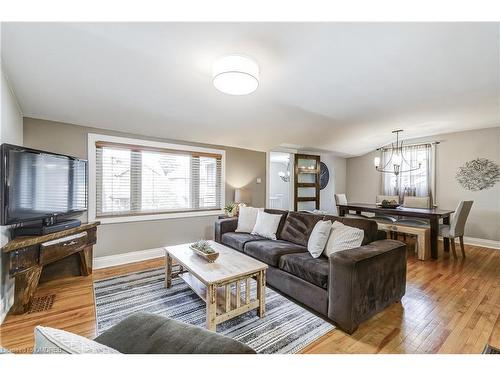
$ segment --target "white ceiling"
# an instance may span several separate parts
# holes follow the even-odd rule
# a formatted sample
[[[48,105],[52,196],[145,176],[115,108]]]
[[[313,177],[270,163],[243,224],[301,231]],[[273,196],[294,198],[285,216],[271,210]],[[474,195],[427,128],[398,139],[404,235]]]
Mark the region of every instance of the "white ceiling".
[[[500,85],[499,70],[500,29],[497,23],[135,23],[3,23],[2,28],[2,59],[5,72],[13,87],[25,116],[33,117],[167,138],[247,148],[266,151],[279,146],[332,151],[345,155],[360,155],[393,140],[391,130],[404,128],[406,138],[500,125]],[[211,83],[211,63],[219,56],[238,52],[252,57],[260,64],[260,85],[256,92],[247,96],[230,96],[217,91]]]

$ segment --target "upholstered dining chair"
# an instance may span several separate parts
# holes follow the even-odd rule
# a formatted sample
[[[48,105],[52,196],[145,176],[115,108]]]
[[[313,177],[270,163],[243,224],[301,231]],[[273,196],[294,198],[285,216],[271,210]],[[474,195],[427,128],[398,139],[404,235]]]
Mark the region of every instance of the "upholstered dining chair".
[[[346,194],[334,194],[336,205],[338,210],[338,205],[347,205],[348,201],[347,200]],[[344,216],[348,217],[359,218],[369,218],[369,217],[364,215],[358,214],[352,214],[348,213]]]
[[[403,207],[429,209],[431,206],[431,200],[429,196],[421,197],[409,196],[405,196],[403,202]],[[401,217],[403,218],[398,219],[398,223],[406,225],[419,226],[429,226],[429,221],[421,219],[409,218]]]
[[[463,240],[464,233],[465,229],[465,225],[472,206],[474,201],[461,201],[458,206],[451,220],[450,224],[441,224],[440,226],[439,235],[450,240],[452,250],[454,258],[458,258],[457,257],[455,246],[455,238],[459,238],[460,245],[463,259],[465,256],[465,252]]]

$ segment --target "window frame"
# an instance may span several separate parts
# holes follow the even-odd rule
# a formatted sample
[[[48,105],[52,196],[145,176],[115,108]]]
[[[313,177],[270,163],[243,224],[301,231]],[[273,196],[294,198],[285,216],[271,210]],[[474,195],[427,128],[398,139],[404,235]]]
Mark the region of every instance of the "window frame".
[[[215,216],[223,213],[223,209],[195,211],[164,213],[154,213],[132,214],[103,217],[96,217],[96,211],[97,187],[96,170],[97,166],[96,161],[96,142],[122,143],[122,144],[164,149],[175,150],[186,152],[194,152],[221,155],[221,201],[224,206],[225,198],[226,182],[225,175],[225,150],[194,146],[169,143],[139,139],[114,136],[92,133],[88,133],[87,142],[88,164],[88,221],[99,221],[103,224],[110,223],[134,222],[143,221],[160,220],[180,218],[210,216]]]

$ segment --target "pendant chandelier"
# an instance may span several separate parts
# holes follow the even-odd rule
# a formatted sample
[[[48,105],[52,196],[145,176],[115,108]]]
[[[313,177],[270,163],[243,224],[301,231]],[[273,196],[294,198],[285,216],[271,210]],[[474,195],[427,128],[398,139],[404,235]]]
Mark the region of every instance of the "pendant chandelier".
[[[283,182],[290,182],[290,160],[288,160],[287,164],[286,171],[279,171],[278,174],[280,178],[281,178]]]
[[[403,152],[403,140],[399,141],[399,134],[404,130],[396,130],[391,132],[396,135],[396,142],[391,144],[391,146],[387,148],[384,148],[385,152],[390,150],[391,153],[389,158],[385,165],[381,166],[380,165],[381,160],[380,157],[374,157],[374,164],[377,171],[383,173],[392,173],[397,176],[402,173],[414,171],[420,169],[422,163],[418,163],[418,167],[413,167],[405,158]]]

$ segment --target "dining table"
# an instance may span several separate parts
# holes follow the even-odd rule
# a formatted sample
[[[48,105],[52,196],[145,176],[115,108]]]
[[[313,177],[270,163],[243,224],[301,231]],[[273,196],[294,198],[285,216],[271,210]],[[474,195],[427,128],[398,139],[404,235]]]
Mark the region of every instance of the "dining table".
[[[379,204],[361,203],[352,203],[348,202],[347,204],[337,204],[339,215],[344,216],[350,212],[348,211],[354,211],[359,215],[362,213],[372,213],[391,216],[397,218],[399,217],[424,219],[429,221],[430,233],[431,258],[436,259],[438,258],[438,240],[440,220],[442,220],[442,224],[450,224],[450,217],[454,210],[446,210],[435,208],[426,209],[422,208],[413,208],[401,206],[394,208],[383,207]],[[449,239],[443,238],[444,251],[449,252]]]

